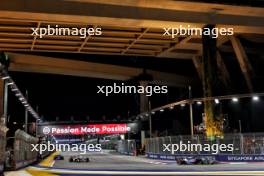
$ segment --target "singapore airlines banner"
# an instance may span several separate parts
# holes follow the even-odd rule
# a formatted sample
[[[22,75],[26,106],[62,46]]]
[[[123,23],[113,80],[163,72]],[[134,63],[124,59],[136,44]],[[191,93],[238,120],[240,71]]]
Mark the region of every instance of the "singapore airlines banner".
[[[39,134],[46,135],[74,135],[93,134],[123,134],[137,131],[138,125],[137,123],[131,123],[127,124],[99,124],[79,125],[55,125],[41,126],[39,129]]]

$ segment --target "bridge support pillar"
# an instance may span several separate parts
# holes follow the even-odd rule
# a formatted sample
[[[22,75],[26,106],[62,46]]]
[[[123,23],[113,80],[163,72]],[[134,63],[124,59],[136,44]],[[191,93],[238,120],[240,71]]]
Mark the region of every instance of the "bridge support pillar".
[[[8,130],[8,128],[6,126],[6,116],[4,104],[5,98],[5,88],[8,88],[5,85],[5,81],[1,79],[1,76],[0,79],[0,156],[3,156],[1,157],[0,158],[0,176],[4,175],[3,174],[3,171],[4,167],[5,157],[6,139],[6,133]]]
[[[209,97],[216,96],[221,89],[221,85],[218,67],[217,66],[217,53],[216,38],[212,38],[214,37],[210,35],[204,35],[202,36],[203,46],[203,56],[202,61],[203,67],[202,65],[203,70],[202,73],[203,87],[204,97]],[[222,137],[223,135],[223,130],[222,126],[223,122],[223,114],[221,110],[221,104],[215,104],[213,100],[208,101],[207,99],[204,103],[205,121],[206,130],[206,134],[208,138],[213,140],[216,137]],[[206,28],[212,30],[215,26],[213,25],[207,25]]]
[[[146,96],[146,93],[141,93],[140,96],[140,113],[149,111],[149,104],[148,100],[149,102],[148,96]],[[139,82],[140,86],[143,86],[144,88],[148,85],[148,81],[141,81]]]

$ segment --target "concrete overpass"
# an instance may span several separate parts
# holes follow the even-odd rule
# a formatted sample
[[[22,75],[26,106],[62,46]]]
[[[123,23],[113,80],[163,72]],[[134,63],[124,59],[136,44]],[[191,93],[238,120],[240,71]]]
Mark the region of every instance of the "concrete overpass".
[[[240,40],[245,39],[251,42],[258,43],[263,43],[264,33],[264,8],[245,6],[216,4],[190,1],[152,0],[145,0],[125,1],[111,0],[107,1],[99,0],[60,0],[56,1],[50,0],[44,1],[24,0],[3,0],[0,9],[0,50],[12,52],[20,51],[27,52],[47,52],[95,54],[119,55],[145,56],[178,59],[191,59],[201,78],[201,62],[199,58],[202,54],[202,41],[200,35],[184,36],[177,36],[173,38],[164,34],[164,28],[179,28],[180,26],[201,28],[208,24],[216,24],[216,27],[234,28],[234,35],[230,37],[222,36],[217,39],[217,46],[219,50],[236,54],[239,65],[244,76],[249,89],[252,90],[251,75],[252,66],[248,60],[247,53],[261,53],[261,51],[250,48],[243,47]],[[78,36],[45,36],[41,38],[32,35],[32,28],[36,28],[47,27],[47,25],[65,27],[101,27],[103,32],[101,36],[88,36],[83,39]],[[31,71],[35,72],[38,69],[27,63],[29,65],[13,65],[11,69],[23,71]],[[228,77],[228,71],[222,61],[220,53],[218,54],[219,66],[223,73],[223,81],[227,83]],[[50,72],[57,73],[67,71],[72,72],[68,74],[78,75],[74,71],[50,68]],[[42,65],[41,72],[49,72]],[[88,74],[79,70],[79,75],[83,75]],[[101,75],[97,72],[91,75]],[[133,72],[140,72],[134,69]],[[125,75],[123,78],[131,76]],[[175,77],[172,82],[179,77]]]
[[[136,68],[106,64],[97,63],[82,61],[73,60],[57,58],[32,55],[25,54],[7,53],[10,59],[11,63],[9,69],[11,71],[28,72],[37,73],[54,74],[75,76],[86,77],[100,78],[104,79],[121,80],[126,81],[134,78],[143,73],[143,68]],[[148,74],[152,75],[153,79],[152,83],[157,84],[167,84],[165,85],[180,87],[187,86],[194,83],[194,79],[190,77],[183,76],[175,74],[163,72],[152,70],[147,70]]]
[[[234,28],[235,36],[245,37],[255,41],[261,35],[263,38],[264,16],[263,8],[242,6],[213,4],[197,2],[174,1],[168,0],[163,1],[151,0],[122,1],[114,0],[107,1],[99,0],[75,0],[67,1],[61,0],[55,1],[49,0],[45,1],[23,0],[24,1],[16,0],[12,1],[4,0],[0,8],[0,49],[6,51],[23,51],[77,53],[97,54],[130,55],[151,56],[187,59],[193,59],[193,56],[200,55],[202,46],[201,36],[178,36],[173,39],[169,36],[165,36],[163,28],[178,28],[180,25],[201,28],[207,24],[215,24],[219,27],[230,27]],[[81,39],[77,36],[46,36],[41,39],[31,35],[30,27],[47,27],[47,25],[55,26],[55,24],[64,27],[86,27],[90,26],[94,27],[98,26],[102,28],[103,32],[102,36],[89,36],[85,39]],[[218,44],[219,48],[230,39],[226,37],[220,37]],[[227,45],[223,49],[233,52],[232,45]]]

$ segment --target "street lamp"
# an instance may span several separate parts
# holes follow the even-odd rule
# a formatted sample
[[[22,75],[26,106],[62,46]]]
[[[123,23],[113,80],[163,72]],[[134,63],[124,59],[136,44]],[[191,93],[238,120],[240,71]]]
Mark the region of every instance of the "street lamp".
[[[232,99],[233,102],[238,102],[238,98],[235,97],[233,98]]]
[[[15,96],[21,96],[21,93],[16,93]]]
[[[216,99],[214,100],[216,104],[219,104],[220,103],[219,99]]]
[[[202,103],[203,102],[199,101],[195,103],[198,105],[202,105]]]
[[[10,76],[5,76],[1,78],[3,79],[2,80],[10,79]]]
[[[14,85],[14,82],[11,82],[7,83],[7,86],[12,85]]]
[[[191,135],[191,136],[193,140],[194,132],[193,117],[193,102],[191,101],[189,103],[189,109],[190,117],[190,121]],[[188,87],[189,93],[189,99],[191,100],[192,98],[192,90],[191,86]]]
[[[253,96],[253,101],[259,101],[259,97],[257,96]]]
[[[10,90],[14,92],[17,91],[19,90],[16,88],[13,88]]]

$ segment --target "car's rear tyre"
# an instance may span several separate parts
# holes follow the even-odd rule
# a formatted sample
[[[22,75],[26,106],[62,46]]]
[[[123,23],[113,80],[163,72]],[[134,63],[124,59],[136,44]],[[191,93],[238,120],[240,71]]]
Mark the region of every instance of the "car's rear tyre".
[[[184,162],[180,159],[176,159],[176,163],[179,165],[182,165],[183,163]]]

